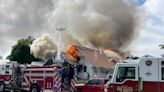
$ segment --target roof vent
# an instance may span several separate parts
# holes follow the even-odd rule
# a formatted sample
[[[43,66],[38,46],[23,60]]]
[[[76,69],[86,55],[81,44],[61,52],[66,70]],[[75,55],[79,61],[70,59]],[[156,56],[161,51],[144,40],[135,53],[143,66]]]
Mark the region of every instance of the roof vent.
[[[150,55],[149,55],[145,55],[142,57],[154,57]]]

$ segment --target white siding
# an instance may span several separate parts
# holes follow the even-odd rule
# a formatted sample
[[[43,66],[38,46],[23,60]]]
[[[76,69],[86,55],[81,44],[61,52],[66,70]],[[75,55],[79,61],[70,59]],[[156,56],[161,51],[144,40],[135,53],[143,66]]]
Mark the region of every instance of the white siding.
[[[159,67],[159,63],[157,58],[145,57],[146,58],[141,58],[140,62],[139,63],[139,76],[142,77],[143,81],[158,81],[159,79],[158,80],[159,76],[159,72],[158,67]],[[148,60],[152,61],[152,65],[149,66],[144,63]]]

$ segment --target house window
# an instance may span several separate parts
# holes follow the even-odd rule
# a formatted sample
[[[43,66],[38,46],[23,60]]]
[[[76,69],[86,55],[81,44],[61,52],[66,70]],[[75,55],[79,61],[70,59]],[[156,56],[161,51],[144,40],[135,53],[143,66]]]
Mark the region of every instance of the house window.
[[[135,79],[135,67],[119,67],[118,70],[116,78],[116,82],[121,82],[125,80],[126,79]]]
[[[102,84],[102,80],[98,79],[95,81],[96,86],[97,85],[101,85]]]
[[[161,70],[161,79],[164,80],[164,61],[161,61],[161,67],[162,65]]]
[[[9,66],[7,64],[6,68],[6,72],[8,75],[9,71]]]
[[[161,61],[161,66],[164,66],[164,61]]]
[[[164,79],[164,67],[162,67],[161,70],[162,74],[161,75],[163,81]]]
[[[4,66],[2,66],[2,71],[4,71]]]
[[[87,66],[84,66],[84,72],[88,71],[87,70]]]

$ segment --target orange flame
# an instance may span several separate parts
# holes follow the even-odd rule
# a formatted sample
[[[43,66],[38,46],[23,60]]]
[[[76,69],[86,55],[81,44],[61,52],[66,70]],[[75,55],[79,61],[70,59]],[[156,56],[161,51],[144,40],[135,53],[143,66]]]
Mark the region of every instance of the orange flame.
[[[109,48],[105,50],[113,51],[113,49],[111,48]]]
[[[66,50],[65,52],[67,57],[69,57],[71,59],[77,59],[78,55],[78,51],[76,47],[74,46],[76,45],[70,45]]]
[[[111,51],[115,53],[121,57],[122,59],[124,57],[124,53],[117,51],[111,48],[107,48],[109,49],[104,49],[110,51]]]

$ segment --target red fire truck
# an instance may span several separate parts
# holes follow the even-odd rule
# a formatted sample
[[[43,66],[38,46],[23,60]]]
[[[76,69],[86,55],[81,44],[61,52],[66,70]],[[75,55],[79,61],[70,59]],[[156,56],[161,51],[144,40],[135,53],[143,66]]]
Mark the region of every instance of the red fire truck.
[[[74,78],[70,80],[71,82],[72,83],[68,84],[68,80],[62,82],[62,67],[58,65],[40,66],[24,66],[17,64],[19,63],[11,62],[11,61],[0,65],[0,92],[4,92],[4,90],[12,90],[16,91],[25,90],[32,92],[67,92],[67,91],[72,92],[76,89],[74,89],[75,80]],[[67,86],[70,85],[69,87]]]
[[[110,80],[106,78],[92,78],[89,80],[84,84],[76,84],[75,86],[77,90],[77,92],[104,92],[104,86],[107,82],[108,81]]]
[[[111,80],[111,81],[106,84],[106,87],[105,92],[164,92],[164,58],[145,57],[144,57],[141,58],[136,60],[128,60],[121,63],[116,64],[112,79]]]

